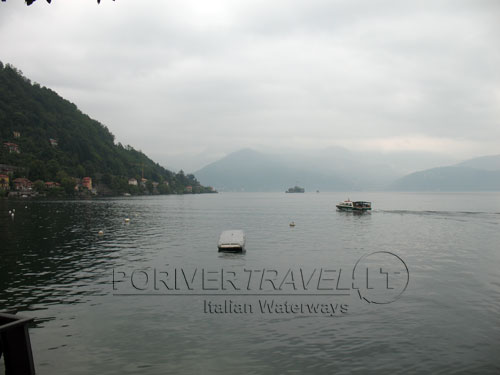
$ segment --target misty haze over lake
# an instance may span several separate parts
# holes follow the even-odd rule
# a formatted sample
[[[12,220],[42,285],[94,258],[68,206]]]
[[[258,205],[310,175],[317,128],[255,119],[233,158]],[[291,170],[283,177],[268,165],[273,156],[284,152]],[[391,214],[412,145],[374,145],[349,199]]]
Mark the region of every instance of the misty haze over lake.
[[[0,374],[14,374],[29,361],[29,349],[21,361],[14,341],[31,345],[37,375],[128,374],[162,375],[167,374],[500,374],[500,142],[500,1],[240,0],[97,1],[79,0],[0,1],[0,334]],[[217,240],[224,231],[244,231],[246,252],[220,253]],[[5,323],[23,316],[32,319],[27,331]],[[336,207],[366,211],[342,211]]]
[[[415,151],[443,155],[421,169],[443,166],[475,157],[498,154],[500,104],[498,98],[500,57],[498,50],[500,3],[488,1],[425,1],[411,2],[389,1],[384,3],[316,0],[305,2],[227,1],[203,2],[191,0],[159,2],[148,0],[126,4],[103,0],[99,6],[83,0],[46,2],[40,0],[28,8],[20,1],[9,0],[1,5],[0,20],[1,61],[15,65],[34,81],[49,87],[76,104],[85,113],[105,124],[122,144],[131,144],[166,167],[192,172],[231,153],[244,148],[280,154],[287,150],[307,155],[336,145],[355,151],[384,152]]]

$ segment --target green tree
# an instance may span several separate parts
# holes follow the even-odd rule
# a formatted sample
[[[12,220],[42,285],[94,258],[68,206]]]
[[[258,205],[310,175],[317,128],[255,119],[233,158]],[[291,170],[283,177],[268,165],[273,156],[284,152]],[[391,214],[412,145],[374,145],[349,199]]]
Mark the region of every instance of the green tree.
[[[153,185],[151,180],[148,180],[146,183],[146,189],[149,193],[153,193],[154,189]]]
[[[163,193],[182,193],[189,184],[194,187],[199,185],[194,176],[181,171],[174,173],[164,168],[149,158],[142,152],[128,145],[115,144],[115,137],[104,125],[81,112],[74,104],[62,98],[50,89],[31,82],[22,72],[11,65],[0,63],[0,145],[4,142],[13,142],[18,144],[21,154],[11,153],[6,147],[0,147],[0,164],[10,164],[18,167],[15,177],[27,177],[33,180],[52,180],[60,182],[67,178],[88,176],[109,186],[117,194],[129,191],[140,193],[155,190],[148,184],[147,188],[141,187],[129,187],[127,182],[129,177],[134,176],[141,178],[143,174],[149,180],[161,183],[157,190]],[[13,131],[21,133],[19,138],[13,138]],[[163,180],[170,182],[168,187],[162,184]],[[57,141],[51,143],[50,138]]]
[[[57,176],[57,173],[62,169],[57,161],[58,160],[51,159],[47,164],[47,166],[48,178],[52,180]]]
[[[76,177],[82,178],[85,177],[85,169],[80,163],[75,170]]]
[[[34,182],[34,186],[33,184],[35,190],[40,193],[41,191],[42,193],[45,189],[45,184],[40,180],[38,180]]]
[[[73,195],[75,191],[75,183],[73,179],[69,177],[64,177],[61,181],[61,185],[67,195]]]
[[[42,161],[38,160],[33,160],[29,165],[29,178],[32,180],[46,180],[47,174],[47,170],[44,163]]]

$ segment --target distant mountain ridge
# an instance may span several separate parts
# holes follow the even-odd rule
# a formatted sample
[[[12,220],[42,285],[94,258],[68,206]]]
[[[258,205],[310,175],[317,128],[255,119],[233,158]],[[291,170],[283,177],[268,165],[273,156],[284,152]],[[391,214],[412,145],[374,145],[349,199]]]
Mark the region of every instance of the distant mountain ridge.
[[[338,147],[320,150],[315,153],[307,156],[297,153],[272,154],[259,152],[251,149],[243,149],[229,154],[223,158],[208,165],[195,172],[202,183],[215,186],[220,191],[284,191],[292,186],[299,185],[308,191],[391,190],[415,191],[424,190],[435,191],[500,190],[497,177],[497,167],[500,163],[500,156],[488,156],[467,160],[451,166],[423,169],[420,171],[407,174],[402,171],[406,168],[429,164],[434,156],[428,153],[400,152],[393,158],[397,160],[393,163],[389,156],[376,153],[354,152]]]
[[[322,175],[294,165],[277,155],[264,154],[250,149],[243,149],[230,154],[223,158],[195,172],[199,179],[212,186],[216,186],[219,190],[234,191],[285,191],[288,187],[298,185],[303,186],[323,188],[330,185],[340,189],[346,189],[349,183],[336,175]]]
[[[291,152],[279,154],[265,153],[246,148],[229,154],[221,159],[210,164],[195,172],[202,183],[211,185],[222,191],[284,191],[292,186],[299,185],[309,191],[336,191],[382,189],[396,178],[404,175],[382,161],[368,157],[361,160],[358,154],[339,147],[332,147],[307,155]]]
[[[490,155],[467,160],[452,166],[433,168],[413,173],[405,176],[395,181],[390,187],[391,190],[416,191],[500,191],[500,155]]]
[[[457,164],[457,166],[468,167],[485,170],[496,171],[500,171],[500,155],[488,155],[467,160]]]

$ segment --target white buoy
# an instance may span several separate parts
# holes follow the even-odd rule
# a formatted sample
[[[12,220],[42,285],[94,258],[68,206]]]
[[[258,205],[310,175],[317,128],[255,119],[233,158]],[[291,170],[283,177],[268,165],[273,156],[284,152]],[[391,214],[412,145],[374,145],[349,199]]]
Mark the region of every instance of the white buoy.
[[[128,222],[126,223],[130,222],[130,219],[129,218],[125,218],[125,222]]]
[[[13,211],[9,210],[9,215],[12,213],[12,212]]]
[[[102,230],[101,229],[98,233],[99,236],[102,236],[104,234]]]

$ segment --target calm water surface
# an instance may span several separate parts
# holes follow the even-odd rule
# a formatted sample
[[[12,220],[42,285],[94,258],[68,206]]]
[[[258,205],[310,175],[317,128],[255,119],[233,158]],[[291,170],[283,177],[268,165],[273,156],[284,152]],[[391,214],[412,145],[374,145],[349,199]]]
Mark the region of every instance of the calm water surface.
[[[405,194],[373,193],[350,194],[353,199],[373,200],[374,208],[371,214],[359,215],[335,211],[335,203],[348,197],[342,194],[226,193],[215,195],[169,196],[81,201],[0,201],[0,308],[37,318],[30,332],[38,374],[174,374],[381,373],[459,373],[500,374],[500,193]],[[351,271],[361,256],[379,251],[395,253],[408,265],[409,285],[396,301],[386,304],[366,303],[353,288],[344,295],[317,296],[310,289],[298,295],[287,283],[289,294],[213,296],[193,281],[193,295],[171,295],[173,291],[152,289],[151,279],[137,278],[135,291],[125,277],[113,286],[113,271],[122,272],[162,270],[183,269],[188,275],[205,270],[230,270],[240,282],[245,270],[276,270],[282,276],[286,270],[333,268]],[[258,308],[261,301],[302,305],[330,303],[345,306],[345,312],[262,313]],[[246,230],[248,252],[241,254],[220,254],[216,247],[219,232],[232,228]],[[253,313],[206,313],[206,301],[219,305],[227,301],[254,306]],[[274,292],[269,282],[256,294]],[[13,220],[7,213],[16,210]]]

